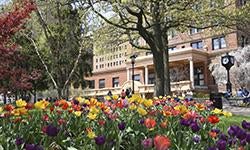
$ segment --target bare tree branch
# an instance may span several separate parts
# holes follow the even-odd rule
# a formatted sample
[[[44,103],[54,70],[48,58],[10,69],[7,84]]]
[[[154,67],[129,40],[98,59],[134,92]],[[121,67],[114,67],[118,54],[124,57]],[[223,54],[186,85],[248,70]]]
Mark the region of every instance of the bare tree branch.
[[[53,83],[56,89],[58,89],[58,86],[54,78],[50,72],[47,65],[46,64],[42,58],[42,57],[36,44],[35,41],[26,34],[23,35],[33,44],[33,45],[35,49],[36,53],[43,65],[46,71]]]

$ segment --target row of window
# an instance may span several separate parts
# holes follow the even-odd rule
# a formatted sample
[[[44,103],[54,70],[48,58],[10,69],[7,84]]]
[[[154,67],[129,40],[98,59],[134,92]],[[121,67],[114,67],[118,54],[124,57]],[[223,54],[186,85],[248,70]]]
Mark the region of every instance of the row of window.
[[[119,85],[119,77],[116,77],[112,78],[112,87],[118,87]],[[105,88],[105,79],[99,79],[99,89],[104,88]]]
[[[196,67],[198,68],[194,68],[194,85],[198,86],[202,86],[205,85],[204,74],[203,68],[201,67]],[[155,74],[153,73],[149,73],[148,78],[148,84],[154,84],[155,82]],[[119,87],[119,77],[113,77],[112,80],[112,87]],[[104,88],[105,88],[105,79],[99,79],[99,89]],[[140,74],[135,74],[134,77],[134,81],[141,81],[141,79]],[[94,81],[91,82],[93,82],[90,87],[91,88],[96,88],[92,86],[94,86]]]
[[[120,46],[112,48],[111,50],[112,54],[114,52],[120,51],[124,48],[125,49],[127,49],[127,45],[123,45],[125,46]]]
[[[117,54],[116,55],[106,56],[106,59],[109,60],[117,59],[118,58],[122,58],[122,56],[126,56],[127,52],[123,53]],[[97,63],[99,62],[97,61],[102,62],[104,61],[104,57],[100,57],[102,58],[97,59],[99,58],[96,58],[96,63]]]
[[[105,67],[105,66],[110,67],[115,66],[119,66],[123,64],[124,62],[124,60],[121,61],[111,62],[104,65],[105,64],[102,64],[96,65],[96,69],[101,69]]]
[[[221,49],[226,47],[226,44],[225,37],[220,37],[216,38],[213,38],[212,41],[212,50]],[[191,47],[195,49],[202,49],[203,47],[203,43],[202,41],[199,41],[191,43]]]

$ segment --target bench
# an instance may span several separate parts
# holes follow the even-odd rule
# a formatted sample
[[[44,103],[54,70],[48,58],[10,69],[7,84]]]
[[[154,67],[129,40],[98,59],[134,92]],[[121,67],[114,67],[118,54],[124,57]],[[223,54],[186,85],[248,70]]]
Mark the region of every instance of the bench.
[[[241,106],[243,103],[243,99],[245,98],[241,97],[230,97],[226,99],[228,100],[228,101],[231,106]]]

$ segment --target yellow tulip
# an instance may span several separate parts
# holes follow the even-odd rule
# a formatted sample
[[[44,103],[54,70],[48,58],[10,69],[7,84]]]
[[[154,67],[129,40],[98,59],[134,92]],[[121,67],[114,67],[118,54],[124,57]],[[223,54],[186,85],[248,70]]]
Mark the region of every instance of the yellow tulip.
[[[223,111],[223,115],[227,117],[231,117],[232,115],[232,113],[231,112]]]
[[[144,109],[140,107],[137,109],[137,110],[139,114],[143,116],[147,114],[147,111]]]
[[[118,95],[114,95],[112,96],[113,100],[116,100],[120,97]]]
[[[85,99],[79,96],[80,97],[76,97],[76,99],[81,105],[83,103]]]
[[[45,100],[40,101],[36,102],[34,106],[36,107],[34,108],[41,109],[45,109],[49,104],[49,102]]]
[[[91,107],[90,109],[90,113],[97,114],[99,113],[99,109],[98,109],[95,107]]]
[[[3,112],[3,109],[4,108],[0,107],[0,113]]]
[[[111,97],[110,96],[105,96],[105,100],[109,100],[107,101],[111,100]]]
[[[143,104],[147,107],[151,107],[153,104],[153,102],[150,98],[149,100],[145,100]]]
[[[92,120],[96,119],[97,115],[98,114],[90,113],[86,116],[91,120]]]
[[[80,117],[82,113],[81,111],[75,111],[74,114],[78,117]]]
[[[138,107],[134,104],[131,104],[129,107],[130,110],[134,110]]]
[[[188,111],[187,107],[183,105],[177,105],[179,106],[175,106],[174,109],[180,111],[180,113],[184,114],[185,113]]]
[[[91,139],[95,138],[96,136],[94,132],[93,131],[89,131],[91,132],[88,132],[87,136]]]
[[[25,107],[27,105],[26,101],[25,101],[21,99],[17,100],[16,103],[17,107]]]
[[[13,114],[16,116],[18,116],[22,115],[27,114],[27,109],[23,107],[22,108],[18,108],[13,110],[12,113]]]
[[[215,108],[212,112],[212,113],[217,114],[222,114],[222,110],[220,109]]]

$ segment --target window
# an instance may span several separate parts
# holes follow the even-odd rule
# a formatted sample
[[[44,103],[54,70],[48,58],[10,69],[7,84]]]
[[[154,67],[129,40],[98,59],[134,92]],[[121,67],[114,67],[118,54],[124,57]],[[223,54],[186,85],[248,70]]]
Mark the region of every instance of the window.
[[[134,74],[134,81],[140,81],[140,74],[136,74],[135,76]]]
[[[90,89],[94,89],[95,87],[95,80],[91,80],[88,82],[89,86]]]
[[[198,68],[194,68],[194,85],[201,86],[205,85],[204,81],[204,77],[203,68],[201,67],[196,67]]]
[[[96,59],[96,63],[98,63],[98,59]]]
[[[127,45],[125,45],[125,49],[127,49]]]
[[[226,46],[226,44],[225,37],[220,37],[218,38],[213,38],[212,41],[212,48],[213,50],[225,48]]]
[[[99,82],[99,89],[104,88],[105,88],[105,79],[100,79]]]
[[[122,61],[119,61],[119,65],[123,64],[122,63]]]
[[[96,65],[96,69],[98,69],[98,65]]]
[[[190,31],[191,36],[193,34],[198,33],[202,31],[202,29],[196,28],[191,28]]]
[[[169,51],[173,51],[176,50],[176,47],[169,47],[168,49]]]
[[[148,84],[154,84],[155,82],[155,74],[153,73],[149,73],[148,78]]]
[[[244,36],[241,36],[241,38],[240,43],[241,47],[245,47],[248,43],[248,38]]]
[[[195,49],[202,49],[203,47],[203,42],[201,41],[197,41],[199,42],[195,42],[191,43],[191,47]]]
[[[119,54],[119,58],[121,58],[121,54]]]
[[[112,79],[112,86],[114,87],[118,87],[119,85],[119,77],[116,77]]]

